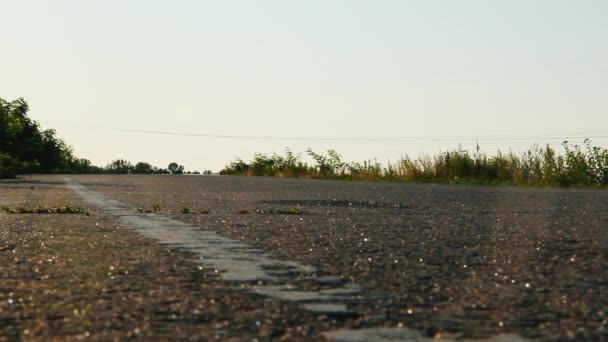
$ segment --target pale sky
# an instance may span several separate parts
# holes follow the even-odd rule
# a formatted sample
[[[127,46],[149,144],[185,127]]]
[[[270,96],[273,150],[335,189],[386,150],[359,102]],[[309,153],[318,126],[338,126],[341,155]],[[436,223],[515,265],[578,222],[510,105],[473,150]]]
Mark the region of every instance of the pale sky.
[[[511,146],[516,149],[536,143],[544,144],[549,136],[569,137],[592,136],[597,145],[608,145],[608,1],[561,0],[449,1],[262,0],[250,1],[60,1],[0,1],[0,97],[9,100],[24,96],[31,106],[30,116],[47,128],[55,128],[78,155],[103,166],[115,158],[149,162],[162,167],[175,160],[190,170],[218,170],[237,157],[249,160],[254,152],[281,153],[286,146],[299,153],[310,147],[319,152],[335,148],[348,162],[374,158],[396,161],[403,154],[433,153],[458,146],[458,141],[471,145],[477,137],[488,152]],[[300,137],[306,140],[237,139],[159,135],[120,131],[111,128],[177,132],[197,134],[286,138]],[[317,141],[309,138],[388,138],[416,141]],[[539,138],[505,141],[484,138],[529,136]]]

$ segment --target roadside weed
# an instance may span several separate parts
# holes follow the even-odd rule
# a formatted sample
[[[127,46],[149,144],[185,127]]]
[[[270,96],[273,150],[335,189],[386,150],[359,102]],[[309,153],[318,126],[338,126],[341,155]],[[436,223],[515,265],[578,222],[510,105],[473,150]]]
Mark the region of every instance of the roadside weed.
[[[89,212],[84,208],[76,206],[72,206],[66,205],[67,206],[55,207],[38,207],[34,208],[18,207],[13,208],[6,206],[0,207],[0,210],[6,213],[13,214],[84,214],[89,215]]]
[[[276,154],[268,155],[256,153],[252,161],[248,163],[240,159],[226,166],[219,174],[228,175],[262,176],[372,181],[485,184],[530,185],[536,186],[591,187],[603,188],[608,187],[608,149],[591,145],[590,139],[585,139],[582,145],[572,144],[567,141],[562,142],[563,153],[559,153],[549,145],[543,146],[535,145],[521,153],[497,151],[494,155],[488,155],[481,151],[479,144],[472,152],[461,147],[432,156],[423,154],[416,159],[404,154],[397,162],[380,163],[376,160],[346,163],[335,150],[328,150],[326,155],[314,152],[310,148],[305,152],[314,160],[314,164],[307,163],[287,149],[284,157]]]
[[[299,208],[295,207],[293,208],[288,208],[286,209],[282,208],[260,209],[256,209],[255,212],[260,214],[281,215],[301,215],[303,211]]]

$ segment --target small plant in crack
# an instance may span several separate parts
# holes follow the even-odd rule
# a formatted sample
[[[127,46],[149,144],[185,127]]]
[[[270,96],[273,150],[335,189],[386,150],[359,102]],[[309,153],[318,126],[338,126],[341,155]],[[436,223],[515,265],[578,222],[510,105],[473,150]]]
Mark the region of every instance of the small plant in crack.
[[[161,208],[160,203],[156,203],[152,205],[152,211],[155,213],[157,213],[161,211]]]
[[[19,207],[13,208],[6,206],[0,207],[1,211],[11,214],[84,214],[89,215],[89,212],[84,208],[76,206],[64,205],[66,206],[54,207],[39,207],[33,208]]]
[[[142,207],[138,207],[137,210],[138,212],[143,213],[158,213],[161,211],[161,207],[159,203],[154,203],[150,208]]]
[[[255,212],[260,214],[281,215],[301,215],[303,211],[299,208],[295,207],[293,208],[282,208],[260,209],[256,209]]]

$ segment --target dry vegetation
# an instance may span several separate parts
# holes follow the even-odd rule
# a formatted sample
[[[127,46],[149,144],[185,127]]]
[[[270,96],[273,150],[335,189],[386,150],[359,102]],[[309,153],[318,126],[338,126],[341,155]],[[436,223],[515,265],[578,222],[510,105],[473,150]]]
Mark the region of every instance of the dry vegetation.
[[[548,145],[544,147],[535,146],[520,154],[499,152],[495,155],[489,157],[478,148],[472,152],[460,148],[431,157],[427,155],[416,158],[405,156],[395,163],[382,164],[375,160],[349,163],[342,161],[341,157],[335,150],[328,150],[327,155],[318,154],[308,148],[307,153],[315,162],[314,166],[302,161],[300,155],[295,155],[287,148],[285,156],[256,154],[253,160],[248,163],[238,160],[225,167],[219,174],[230,175],[264,176],[376,181],[430,182],[446,183],[491,184],[578,187],[608,187],[608,150],[592,145],[590,140],[585,140],[583,145],[569,144],[566,140],[562,145],[564,150],[561,154]]]

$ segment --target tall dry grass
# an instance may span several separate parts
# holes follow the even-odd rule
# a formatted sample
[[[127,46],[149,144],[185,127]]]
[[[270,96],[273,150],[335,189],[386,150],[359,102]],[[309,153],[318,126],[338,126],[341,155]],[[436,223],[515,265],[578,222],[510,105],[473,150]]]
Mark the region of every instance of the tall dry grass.
[[[522,153],[517,154],[510,151],[506,153],[499,151],[494,155],[487,155],[478,147],[473,151],[468,151],[461,148],[451,150],[434,156],[424,155],[415,158],[405,155],[396,162],[384,165],[375,160],[348,163],[343,161],[341,155],[334,150],[328,150],[326,154],[317,153],[309,149],[305,152],[315,161],[312,165],[302,161],[301,155],[295,155],[287,148],[284,156],[274,155],[255,154],[253,160],[247,163],[242,160],[238,160],[227,165],[220,173],[226,175],[266,176],[285,177],[380,181],[425,182],[479,184],[501,184],[518,185],[600,187],[608,187],[608,150],[592,145],[590,140],[586,139],[582,145],[571,144],[566,141],[562,144],[563,151],[559,153],[549,145],[543,147],[533,146]]]

